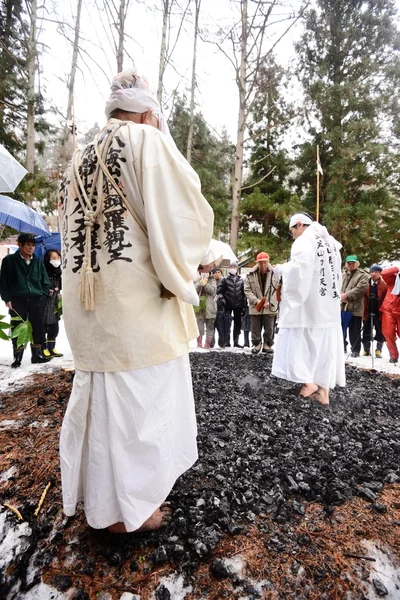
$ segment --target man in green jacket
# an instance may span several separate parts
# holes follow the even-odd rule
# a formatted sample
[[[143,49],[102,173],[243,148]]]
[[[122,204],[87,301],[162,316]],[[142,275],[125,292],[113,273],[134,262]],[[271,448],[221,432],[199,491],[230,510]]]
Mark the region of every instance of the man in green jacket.
[[[360,355],[361,345],[361,337],[362,317],[364,309],[364,296],[368,286],[369,280],[368,274],[358,268],[360,264],[356,255],[351,255],[346,257],[345,272],[343,273],[341,295],[342,325],[345,349],[347,348],[347,329],[348,329],[351,348],[351,357],[357,357]]]
[[[19,250],[5,257],[2,261],[0,275],[0,291],[1,297],[8,307],[11,317],[19,316],[24,320],[29,320],[32,326],[33,344],[31,344],[32,363],[48,363],[50,359],[45,357],[42,352],[42,347],[45,341],[44,314],[45,300],[50,288],[50,282],[43,261],[34,255],[35,239],[32,234],[21,234],[17,239]],[[23,347],[18,348],[16,344],[16,338],[13,339],[14,361],[11,366],[15,368],[20,367],[24,351]],[[11,326],[13,330],[19,323],[14,321]]]

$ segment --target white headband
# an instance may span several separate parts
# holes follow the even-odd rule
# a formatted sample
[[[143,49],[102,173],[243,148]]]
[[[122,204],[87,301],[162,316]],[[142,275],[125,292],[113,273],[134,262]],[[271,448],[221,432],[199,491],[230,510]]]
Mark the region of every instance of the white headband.
[[[150,89],[149,83],[145,77],[138,75],[136,68],[134,67],[114,77],[111,86],[111,95],[106,103],[105,112],[108,119],[110,118],[110,114],[116,109],[141,114],[150,109],[159,122],[159,129],[166,135],[170,137],[170,134],[167,122],[161,111],[161,108],[156,96],[155,92]]]
[[[312,223],[312,219],[306,215],[302,213],[298,213],[294,215],[293,215],[290,220],[289,227],[293,227],[295,225],[300,222],[301,223],[305,225],[309,225]]]

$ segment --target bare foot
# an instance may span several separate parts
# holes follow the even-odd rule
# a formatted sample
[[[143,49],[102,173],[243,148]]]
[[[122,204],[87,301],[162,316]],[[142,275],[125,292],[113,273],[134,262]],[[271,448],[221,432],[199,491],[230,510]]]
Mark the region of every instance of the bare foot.
[[[318,391],[310,396],[311,399],[314,400],[320,404],[325,406],[329,405],[329,390],[328,390],[324,388],[318,388]]]
[[[313,394],[317,392],[318,392],[318,387],[316,384],[312,383],[307,383],[303,384],[300,390],[299,395],[301,397],[309,397]]]
[[[172,510],[169,503],[163,503],[160,508],[156,509],[156,510],[136,531],[131,533],[153,531],[160,529],[168,525],[171,520],[172,514]],[[120,534],[123,533],[128,533],[123,522],[118,522],[106,528],[112,533]]]

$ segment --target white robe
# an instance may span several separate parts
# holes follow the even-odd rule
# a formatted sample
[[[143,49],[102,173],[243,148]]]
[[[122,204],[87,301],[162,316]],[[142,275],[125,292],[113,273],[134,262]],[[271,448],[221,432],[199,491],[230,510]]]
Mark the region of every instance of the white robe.
[[[60,211],[63,246],[63,297],[65,324],[76,367],[76,377],[61,431],[60,450],[64,511],[68,516],[75,513],[77,503],[82,499],[88,524],[96,528],[104,528],[122,520],[128,532],[137,529],[167,497],[176,479],[197,460],[195,411],[188,355],[189,341],[198,335],[192,304],[199,303],[193,280],[211,239],[213,224],[212,209],[201,194],[199,178],[174,145],[160,132],[150,126],[125,123],[113,140],[105,163],[148,232],[147,237],[113,188],[104,183],[103,205],[97,217],[92,236],[92,263],[94,282],[94,310],[87,312],[78,297],[79,273],[85,250],[85,233],[84,212],[78,200],[78,189],[67,174],[60,191]],[[93,183],[93,165],[97,160],[90,144],[83,153],[80,172],[85,188],[89,191]],[[162,285],[175,294],[176,298],[166,299],[160,297]],[[120,123],[111,119],[103,131],[104,135]],[[95,194],[92,207],[96,210],[98,199]]]
[[[278,377],[299,383],[314,383],[324,388],[332,388],[336,385],[345,386],[343,335],[341,330],[340,307],[341,269],[340,244],[327,232],[326,228],[317,223],[313,223],[293,242],[290,262],[276,267],[275,273],[282,276],[282,298],[279,316],[279,331],[276,340],[272,370],[272,374]]]

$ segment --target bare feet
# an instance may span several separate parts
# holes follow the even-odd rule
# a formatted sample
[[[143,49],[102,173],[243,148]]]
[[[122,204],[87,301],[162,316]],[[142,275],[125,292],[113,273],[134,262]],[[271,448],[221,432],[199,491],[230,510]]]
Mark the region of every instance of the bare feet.
[[[139,532],[154,531],[162,528],[168,525],[171,520],[172,514],[172,510],[169,503],[164,503],[143,523],[141,527],[134,531]],[[128,533],[123,522],[118,522],[106,528],[112,533],[119,534],[124,533]]]
[[[314,400],[320,404],[325,406],[329,405],[329,390],[324,388],[319,387],[317,392],[311,395],[310,399]]]
[[[300,390],[299,395],[301,397],[309,397],[313,394],[319,391],[317,390],[319,389],[317,385],[313,383],[306,383],[304,384],[303,384]]]

